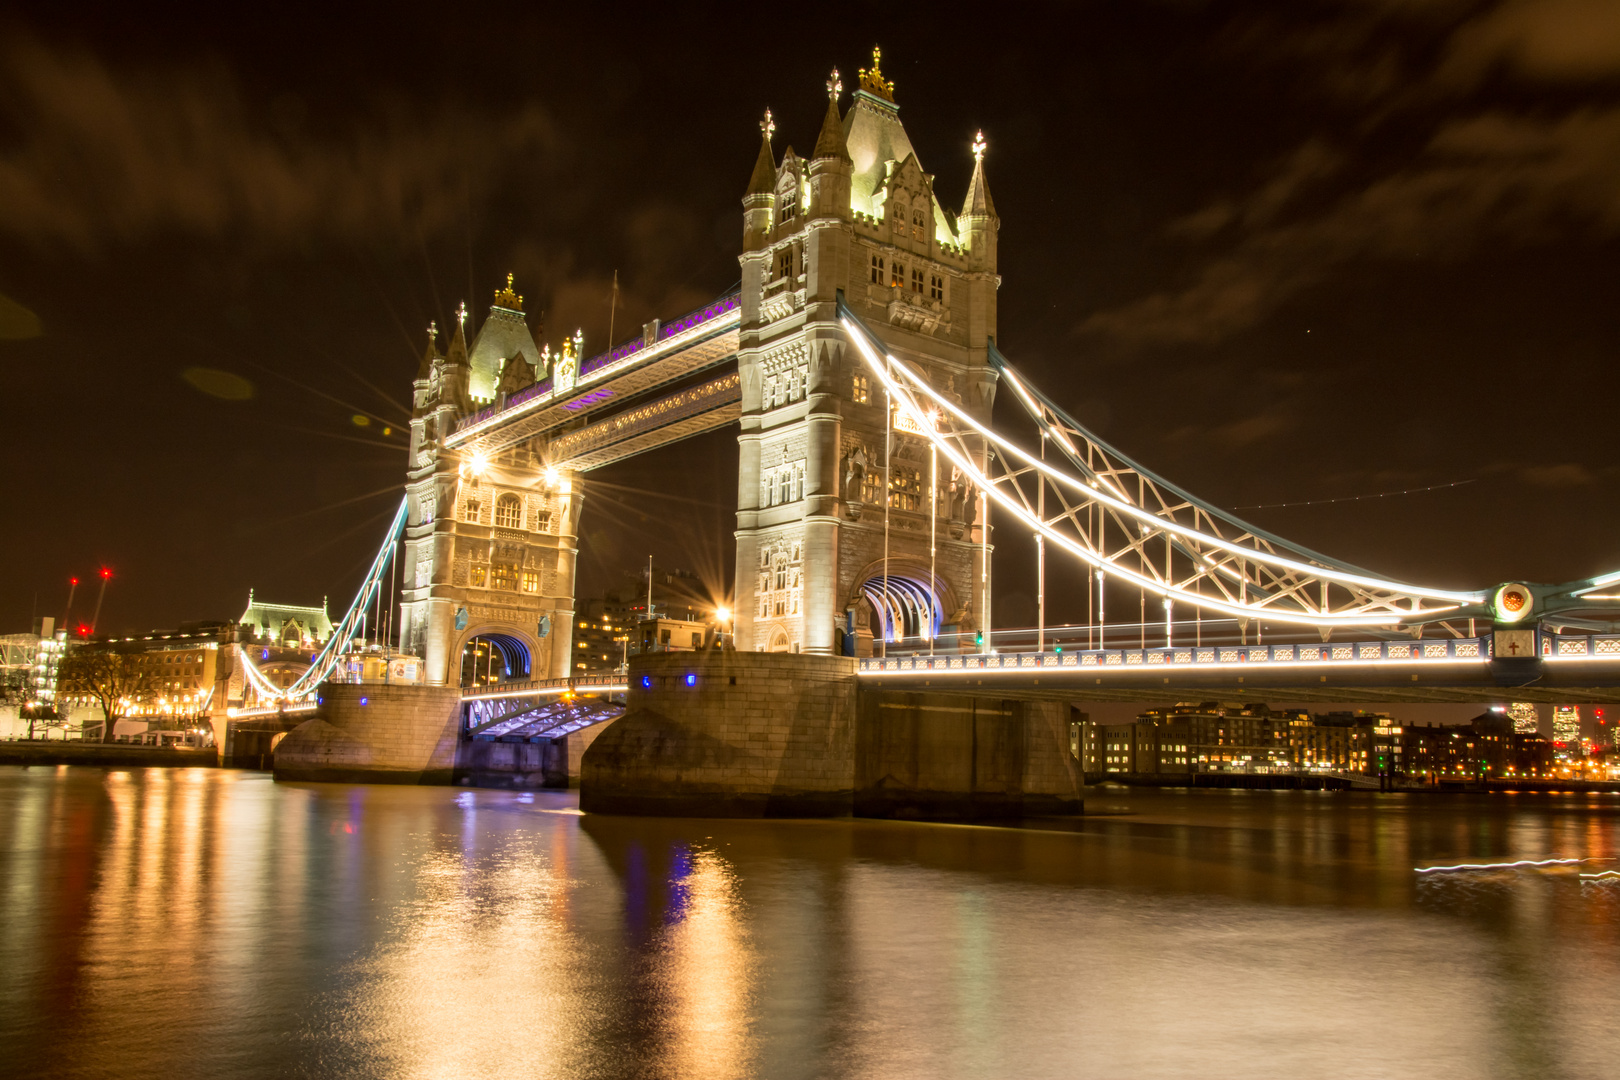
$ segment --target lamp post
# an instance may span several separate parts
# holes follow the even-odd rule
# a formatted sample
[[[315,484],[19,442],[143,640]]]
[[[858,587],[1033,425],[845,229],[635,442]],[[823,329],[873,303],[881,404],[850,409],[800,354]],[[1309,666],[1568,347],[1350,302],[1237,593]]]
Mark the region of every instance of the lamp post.
[[[725,636],[727,632],[726,627],[732,619],[732,613],[729,608],[722,606],[717,608],[715,613],[717,620],[721,625],[720,639],[719,643],[722,649],[724,648]]]

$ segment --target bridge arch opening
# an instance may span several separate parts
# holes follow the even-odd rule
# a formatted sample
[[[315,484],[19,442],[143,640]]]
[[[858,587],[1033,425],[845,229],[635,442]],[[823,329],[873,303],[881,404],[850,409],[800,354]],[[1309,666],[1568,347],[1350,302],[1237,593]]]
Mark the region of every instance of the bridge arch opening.
[[[500,633],[480,633],[468,639],[462,647],[459,684],[464,687],[484,687],[506,682],[521,682],[531,680],[533,663],[529,647],[517,637]]]
[[[862,613],[874,639],[896,644],[906,641],[927,642],[937,638],[942,627],[947,600],[927,574],[896,568],[886,576],[880,573],[869,576],[860,585],[858,592],[865,601]]]

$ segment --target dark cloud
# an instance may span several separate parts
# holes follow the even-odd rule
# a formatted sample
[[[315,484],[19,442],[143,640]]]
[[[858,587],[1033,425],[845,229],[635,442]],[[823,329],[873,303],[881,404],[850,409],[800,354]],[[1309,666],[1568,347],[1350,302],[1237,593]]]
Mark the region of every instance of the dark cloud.
[[[1552,121],[1493,112],[1444,124],[1413,163],[1340,197],[1324,211],[1277,224],[1241,225],[1229,252],[1208,262],[1186,288],[1157,294],[1087,319],[1080,329],[1134,345],[1212,342],[1262,322],[1288,300],[1317,284],[1343,263],[1362,258],[1405,260],[1459,257],[1487,240],[1544,238],[1573,219],[1606,234],[1620,230],[1620,107],[1581,110]],[[1271,222],[1280,210],[1279,192],[1295,190],[1302,181],[1297,162],[1290,162],[1273,181],[1243,203],[1193,216],[1211,226],[1218,216],[1231,223]],[[1183,236],[1194,232],[1185,219],[1175,227]]]
[[[271,242],[290,242],[314,230],[351,239],[432,232],[463,220],[468,203],[479,200],[506,169],[554,143],[553,125],[541,109],[531,104],[496,118],[442,114],[428,118],[379,109],[345,136],[285,138],[275,130],[293,125],[284,102],[261,124],[252,116],[234,79],[220,69],[144,70],[114,68],[86,51],[53,47],[19,34],[0,54],[0,108],[13,131],[0,155],[0,232],[44,247],[66,245],[87,253],[164,229],[212,236],[233,233]]]
[[[1216,200],[1166,226],[1168,237],[1206,248],[1205,260],[1186,284],[1090,317],[1080,329],[1132,345],[1212,343],[1264,322],[1283,305],[1357,259],[1416,260],[1461,257],[1485,243],[1541,241],[1576,230],[1589,239],[1620,231],[1620,104],[1597,101],[1560,112],[1519,110],[1469,101],[1468,93],[1493,71],[1542,80],[1620,79],[1620,4],[1610,0],[1515,0],[1489,5],[1441,0],[1416,4],[1357,0],[1333,20],[1283,28],[1274,18],[1249,21],[1235,38],[1244,53],[1299,65],[1321,87],[1376,107],[1344,134],[1308,138],[1245,197]],[[1395,160],[1373,152],[1374,133],[1392,115],[1426,117],[1429,137]],[[1309,195],[1334,189],[1338,196],[1323,203]]]
[[[1611,0],[1508,0],[1467,23],[1458,31],[1436,77],[1443,83],[1471,85],[1492,71],[1503,67],[1515,74],[1541,80],[1578,80],[1607,79],[1620,75],[1620,5]]]
[[[1596,483],[1599,477],[1593,470],[1580,463],[1560,463],[1552,465],[1523,467],[1517,470],[1519,476],[1524,482],[1538,487],[1557,488],[1566,488],[1587,486]]]

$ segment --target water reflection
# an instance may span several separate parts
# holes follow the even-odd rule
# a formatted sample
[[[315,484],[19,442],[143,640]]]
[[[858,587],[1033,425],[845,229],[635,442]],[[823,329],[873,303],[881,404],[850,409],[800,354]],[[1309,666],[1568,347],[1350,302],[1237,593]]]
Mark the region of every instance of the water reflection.
[[[1620,856],[1620,799],[1343,797],[1299,793],[1097,794],[1086,819],[1013,829],[870,822],[715,822],[579,816],[572,796],[412,788],[275,785],[259,773],[0,769],[0,1050],[16,1075],[540,1077],[1471,1076],[1606,1076],[1620,1041],[1601,1004],[1620,990],[1620,883],[1556,865],[1419,876],[1417,865]]]

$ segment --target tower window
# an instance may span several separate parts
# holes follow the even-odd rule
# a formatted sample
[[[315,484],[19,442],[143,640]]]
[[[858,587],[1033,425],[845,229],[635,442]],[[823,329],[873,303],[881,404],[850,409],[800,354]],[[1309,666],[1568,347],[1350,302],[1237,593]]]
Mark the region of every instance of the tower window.
[[[871,283],[882,285],[885,283],[885,262],[883,257],[879,255],[871,255],[871,272],[870,277]]]
[[[942,301],[944,298],[944,283],[942,277],[935,275],[931,275],[929,294],[931,299],[937,301]]]
[[[487,572],[485,567],[481,565],[476,565],[471,568],[471,586],[480,588],[485,587],[487,582]]]
[[[920,295],[923,291],[924,287],[924,273],[922,269],[918,268],[913,268],[911,276],[911,287],[913,292]]]
[[[492,584],[495,589],[507,591],[516,591],[517,585],[517,572],[514,566],[507,564],[495,564],[492,573]]]
[[[856,373],[853,377],[852,388],[852,400],[858,404],[867,404],[870,400],[870,384],[867,376]]]
[[[539,589],[539,575],[537,571],[528,570],[523,572],[522,577],[522,588],[524,592],[531,593],[536,593]]]
[[[893,287],[903,287],[905,283],[905,269],[903,265],[898,262],[891,263],[892,270],[890,284]]]
[[[894,466],[891,474],[889,505],[895,509],[915,511],[921,507],[921,482],[919,470],[900,466]]]
[[[481,512],[481,504],[479,499],[475,497],[468,497],[463,504],[463,519],[469,522],[476,523],[480,520]]]
[[[788,278],[793,276],[794,270],[793,248],[789,246],[781,251],[778,256],[777,273],[777,278]]]
[[[516,495],[505,494],[498,499],[496,505],[496,523],[498,527],[513,529],[522,529],[522,503]]]

